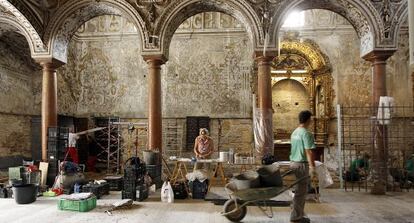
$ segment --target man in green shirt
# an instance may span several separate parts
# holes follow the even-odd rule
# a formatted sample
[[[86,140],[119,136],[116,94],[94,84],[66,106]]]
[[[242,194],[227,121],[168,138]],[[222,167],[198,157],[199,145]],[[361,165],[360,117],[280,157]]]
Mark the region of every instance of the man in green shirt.
[[[349,171],[348,181],[354,182],[355,181],[359,181],[361,177],[362,176],[366,176],[367,171],[368,173],[369,165],[369,161],[370,157],[368,153],[364,153],[364,155],[363,156],[352,161],[350,166]]]
[[[407,179],[413,183],[414,183],[414,154],[412,154],[410,158],[406,161],[406,166],[405,168],[407,172]]]
[[[299,125],[294,131],[291,135],[291,147],[290,160],[291,162],[290,167],[294,172],[297,180],[303,178],[303,180],[298,183],[295,188],[295,193],[292,204],[293,206],[290,218],[290,222],[300,223],[311,222],[305,215],[304,210],[305,202],[309,180],[309,174],[312,178],[316,175],[315,170],[315,165],[313,153],[313,149],[316,148],[313,135],[307,129],[311,122],[311,117],[312,115],[310,111],[303,111],[299,113]]]

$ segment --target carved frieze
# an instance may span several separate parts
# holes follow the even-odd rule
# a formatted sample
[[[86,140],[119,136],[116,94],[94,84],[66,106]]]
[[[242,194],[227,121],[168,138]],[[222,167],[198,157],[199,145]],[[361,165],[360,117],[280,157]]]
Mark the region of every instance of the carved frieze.
[[[80,9],[74,13],[70,15],[70,17],[65,19],[64,23],[62,25],[55,35],[52,47],[53,47],[53,57],[65,63],[67,59],[67,50],[69,42],[72,36],[79,27],[87,21],[94,17],[99,15],[116,14],[122,14],[119,10],[104,4],[100,4],[98,5],[90,5],[86,7]]]
[[[45,45],[44,45],[39,33],[32,24],[25,16],[22,12],[18,10],[15,6],[8,1],[6,0],[0,0],[0,5],[6,10],[12,14],[13,16],[6,14],[8,13],[0,15],[0,16],[5,17],[7,21],[8,20],[13,23],[17,23],[19,27],[25,31],[24,35],[28,35],[26,37],[31,40],[29,44],[32,44],[32,46],[34,53],[41,53],[46,51],[46,49]]]
[[[23,1],[19,0],[10,0],[8,1],[15,6],[19,11],[33,26],[39,34],[43,34],[44,27],[43,20],[43,10],[41,6],[42,1],[38,0],[27,0]]]
[[[104,11],[100,14],[96,14],[96,7],[87,7],[88,4],[97,6],[104,5],[119,9],[123,7],[127,8],[141,17],[142,23],[139,28],[143,33],[142,43],[144,52],[153,54],[160,53],[168,56],[169,45],[172,36],[179,26],[184,27],[189,26],[187,19],[197,13],[214,11],[223,12],[234,17],[239,23],[243,25],[253,41],[254,48],[258,49],[266,45],[271,48],[276,46],[275,40],[278,30],[282,24],[281,20],[293,9],[303,10],[315,8],[326,9],[337,13],[345,17],[355,28],[361,40],[361,54],[364,54],[378,47],[385,48],[395,48],[398,28],[407,12],[407,0],[372,0],[368,1],[350,0],[322,0],[306,1],[296,0],[292,1],[284,0],[211,0],[207,1],[177,0],[123,0],[119,1],[111,0],[93,1],[89,2],[69,0],[29,0],[25,1],[15,0],[0,0],[0,4],[5,10],[10,11],[27,30],[34,40],[35,52],[45,52],[41,37],[45,26],[54,26],[55,20],[64,7],[70,8],[75,4],[82,4],[86,5],[80,10],[90,10],[89,15],[95,16],[110,12]],[[214,22],[207,17],[212,14],[205,13],[204,16],[205,20],[196,20],[191,24],[194,29],[201,25],[206,26],[215,26]],[[68,43],[62,35],[51,36],[59,43]],[[67,15],[66,20],[86,20],[73,17],[75,13]],[[61,51],[66,47],[53,45]],[[49,40],[49,33],[45,31],[45,39]],[[64,29],[68,27],[64,24],[60,24]],[[56,53],[61,57],[64,53]],[[72,21],[66,23],[73,23]]]
[[[278,7],[283,0],[248,0],[252,5],[258,15],[260,19],[262,28],[265,34],[267,34],[272,31],[269,30],[271,25],[273,21],[272,14],[273,16],[275,12]]]

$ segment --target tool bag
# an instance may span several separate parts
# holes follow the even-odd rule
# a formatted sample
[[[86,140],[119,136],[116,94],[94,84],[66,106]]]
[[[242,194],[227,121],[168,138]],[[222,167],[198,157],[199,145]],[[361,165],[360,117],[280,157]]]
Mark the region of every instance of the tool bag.
[[[172,187],[174,194],[174,198],[177,199],[186,199],[188,197],[187,186],[187,182],[181,181],[182,182],[177,182],[172,185]]]

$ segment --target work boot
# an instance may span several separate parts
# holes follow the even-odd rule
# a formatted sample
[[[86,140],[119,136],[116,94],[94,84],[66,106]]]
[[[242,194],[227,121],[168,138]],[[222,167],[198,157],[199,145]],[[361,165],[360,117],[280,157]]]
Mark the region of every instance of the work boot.
[[[301,220],[293,221],[289,221],[292,223],[310,223],[311,222],[309,218],[305,217],[304,216]]]

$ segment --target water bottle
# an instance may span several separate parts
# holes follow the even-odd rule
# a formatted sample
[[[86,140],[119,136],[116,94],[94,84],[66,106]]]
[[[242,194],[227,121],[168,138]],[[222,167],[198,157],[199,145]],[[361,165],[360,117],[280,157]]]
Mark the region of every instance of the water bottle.
[[[76,183],[74,186],[74,193],[80,193],[80,184]]]

